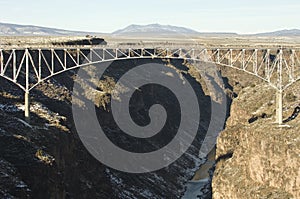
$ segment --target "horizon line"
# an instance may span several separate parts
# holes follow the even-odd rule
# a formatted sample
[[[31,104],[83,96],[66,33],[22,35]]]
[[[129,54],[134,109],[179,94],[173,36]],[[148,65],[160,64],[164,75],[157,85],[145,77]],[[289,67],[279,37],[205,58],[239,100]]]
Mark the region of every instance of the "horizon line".
[[[88,31],[86,30],[66,29],[58,27],[49,26],[43,25],[39,25],[24,23],[8,22],[4,22],[0,21],[0,24],[14,25],[21,26],[29,26],[43,28],[58,30],[62,30],[66,31],[75,32],[103,34],[111,34],[119,30],[125,29],[126,28],[132,25],[143,26],[154,25],[171,26],[176,27],[189,29],[196,32],[201,34],[214,33],[224,34],[224,33],[228,34],[232,34],[245,35],[245,36],[250,35],[263,34],[267,33],[271,33],[281,31],[300,30],[300,28],[294,28],[296,27],[290,28],[285,27],[279,29],[271,30],[263,32],[255,32],[249,33],[251,32],[244,33],[232,31],[200,31],[190,27],[177,25],[169,24],[163,24],[156,22],[152,23],[142,24],[133,23],[126,26],[122,28],[117,29],[111,32]]]

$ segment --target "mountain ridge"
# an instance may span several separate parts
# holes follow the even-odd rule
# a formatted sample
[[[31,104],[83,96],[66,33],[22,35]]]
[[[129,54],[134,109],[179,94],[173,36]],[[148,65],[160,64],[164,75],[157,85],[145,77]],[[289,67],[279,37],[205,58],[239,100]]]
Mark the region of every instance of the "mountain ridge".
[[[213,36],[272,36],[300,36],[300,29],[286,29],[269,32],[258,33],[254,34],[239,34],[232,32],[200,32],[189,28],[177,26],[167,25],[162,25],[157,23],[145,25],[132,24],[124,28],[115,31],[111,33],[103,33],[84,31],[77,31],[67,30],[56,28],[52,28],[40,26],[30,25],[24,25],[8,23],[0,23],[0,36],[63,36],[72,35],[76,36],[83,35],[101,35],[124,36],[166,36],[170,35],[185,36],[204,36],[208,35]]]
[[[300,29],[282,29],[284,30],[279,30],[270,32],[260,33],[255,34],[253,35],[260,36],[300,36]]]
[[[89,32],[81,31],[77,31],[67,30],[56,28],[51,28],[42,26],[30,25],[24,25],[8,23],[4,23],[0,22],[0,36],[52,36],[75,35],[75,36],[79,35],[92,34],[103,34],[101,33]]]
[[[126,27],[122,29],[112,32],[112,35],[120,35],[135,34],[139,34],[143,33],[148,34],[199,34],[199,32],[195,31],[195,30],[183,27],[182,27],[167,25],[156,24],[158,23],[154,24],[142,25],[133,24]]]

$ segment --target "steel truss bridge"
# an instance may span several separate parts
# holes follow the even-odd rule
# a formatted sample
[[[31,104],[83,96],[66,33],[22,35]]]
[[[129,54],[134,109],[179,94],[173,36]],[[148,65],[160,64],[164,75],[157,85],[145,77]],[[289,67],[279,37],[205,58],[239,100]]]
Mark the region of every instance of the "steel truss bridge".
[[[283,93],[287,88],[300,79],[300,49],[282,48],[265,49],[253,48],[195,48],[187,49],[170,47],[172,48],[163,47],[161,48],[123,48],[91,46],[79,46],[75,47],[54,47],[32,48],[18,48],[14,49],[4,48],[0,49],[0,76],[12,82],[21,88],[25,93],[25,118],[29,121],[30,112],[29,92],[41,82],[63,72],[85,66],[105,62],[130,59],[178,59],[190,61],[203,62],[229,67],[246,72],[259,78],[266,82],[277,91],[277,123],[282,124]]]

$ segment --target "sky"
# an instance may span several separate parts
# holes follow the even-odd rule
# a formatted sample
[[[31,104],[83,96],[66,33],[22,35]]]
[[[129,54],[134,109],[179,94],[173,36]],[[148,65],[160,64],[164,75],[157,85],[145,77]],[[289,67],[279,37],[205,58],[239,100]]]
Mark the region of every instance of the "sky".
[[[273,31],[283,29],[300,29],[300,0],[198,0],[104,0],[25,0],[0,0],[0,22],[42,26],[48,27],[95,32],[109,33],[127,26],[131,24],[136,24],[143,25],[157,23],[167,25],[181,26],[193,29],[202,32],[234,32],[243,34]]]

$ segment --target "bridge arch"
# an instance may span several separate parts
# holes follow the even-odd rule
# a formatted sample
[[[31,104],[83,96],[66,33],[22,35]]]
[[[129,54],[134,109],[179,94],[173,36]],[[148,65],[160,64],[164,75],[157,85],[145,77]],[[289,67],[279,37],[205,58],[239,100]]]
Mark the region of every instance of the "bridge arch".
[[[194,62],[200,62],[209,63],[232,68],[245,72],[258,78],[268,83],[272,88],[276,89],[278,94],[281,95],[278,109],[279,111],[278,121],[282,124],[282,92],[294,83],[300,80],[300,49],[272,49],[234,48],[203,48],[199,49],[165,48],[125,48],[121,49],[117,48],[89,47],[66,47],[64,48],[43,48],[30,49],[26,48],[22,49],[0,49],[0,76],[12,82],[21,88],[25,93],[25,115],[29,117],[29,92],[40,83],[56,75],[82,67],[95,64],[115,61],[139,59],[169,59],[186,60]],[[25,80],[21,82],[19,79],[21,71],[25,74]],[[30,80],[35,78],[35,82]],[[42,73],[46,70],[47,74]],[[272,52],[277,54],[270,54]]]

